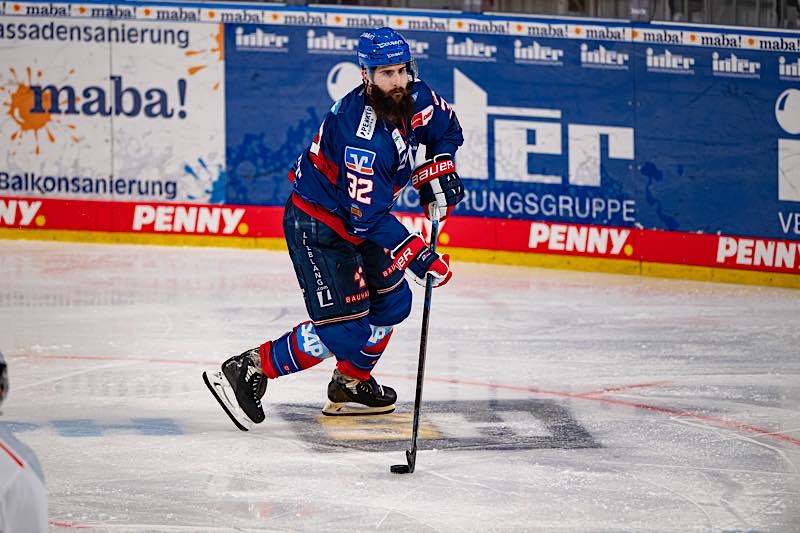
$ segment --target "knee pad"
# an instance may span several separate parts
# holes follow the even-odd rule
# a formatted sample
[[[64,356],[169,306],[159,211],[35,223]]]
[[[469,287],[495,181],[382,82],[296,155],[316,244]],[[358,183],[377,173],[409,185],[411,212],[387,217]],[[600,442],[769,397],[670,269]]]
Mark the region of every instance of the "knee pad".
[[[315,329],[320,339],[328,349],[336,355],[337,359],[348,359],[354,355],[359,353],[362,347],[366,345],[370,338],[372,333],[368,319],[364,317],[359,319],[340,322],[322,325],[316,325]]]
[[[371,295],[369,323],[376,326],[393,326],[399,324],[409,316],[411,312],[412,300],[412,294],[407,282],[404,280],[400,285],[390,292],[383,294]]]

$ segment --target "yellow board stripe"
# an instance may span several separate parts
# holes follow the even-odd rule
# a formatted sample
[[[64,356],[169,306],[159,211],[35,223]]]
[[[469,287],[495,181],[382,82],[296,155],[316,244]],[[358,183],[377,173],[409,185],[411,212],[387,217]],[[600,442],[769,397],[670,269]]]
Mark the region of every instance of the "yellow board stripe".
[[[595,272],[624,274],[715,282],[770,286],[800,289],[800,275],[781,273],[765,272],[652,262],[644,262],[606,258],[553,255],[518,252],[460,248],[441,248],[450,253],[453,258],[462,261],[497,264],[516,265]]]
[[[275,250],[286,250],[285,241],[281,238],[266,238],[224,237],[212,235],[166,234],[138,233],[108,232],[65,230],[35,230],[0,228],[0,239],[43,240],[54,241],[117,244],[131,244],[177,246],[229,247],[249,249],[253,248]]]
[[[800,275],[661,263],[651,263],[619,259],[586,257],[449,247],[442,247],[443,251],[450,253],[453,259],[459,261],[535,267],[682,279],[791,288],[800,288]],[[282,238],[225,237],[205,235],[100,232],[61,230],[34,230],[10,228],[0,228],[0,239],[18,239],[120,244],[226,247],[250,249],[286,250],[286,244]]]

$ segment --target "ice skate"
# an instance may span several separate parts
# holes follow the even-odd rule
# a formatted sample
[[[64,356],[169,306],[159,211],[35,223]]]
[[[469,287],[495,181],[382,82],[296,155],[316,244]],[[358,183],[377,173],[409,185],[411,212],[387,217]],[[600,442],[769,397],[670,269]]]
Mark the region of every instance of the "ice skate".
[[[266,418],[260,400],[265,394],[268,380],[261,370],[259,348],[254,348],[239,355],[231,357],[222,364],[220,371],[210,372],[203,372],[203,379],[209,389],[225,412],[240,430],[247,431],[251,428],[253,423],[260,423]]]
[[[373,376],[367,382],[343,375],[336,369],[328,386],[327,392],[329,401],[322,410],[324,415],[333,416],[344,416],[386,414],[394,411],[397,396],[395,390],[389,387],[379,385]]]

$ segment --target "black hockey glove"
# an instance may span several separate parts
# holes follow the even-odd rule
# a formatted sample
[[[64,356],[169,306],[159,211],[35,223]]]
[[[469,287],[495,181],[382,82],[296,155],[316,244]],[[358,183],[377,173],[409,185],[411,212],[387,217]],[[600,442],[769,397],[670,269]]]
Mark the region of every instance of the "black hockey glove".
[[[454,159],[448,154],[438,154],[431,160],[427,161],[418,167],[411,175],[411,183],[418,191],[421,204],[427,218],[431,218],[429,206],[435,201],[439,212],[439,219],[444,220],[464,197],[464,188],[459,176],[456,172]]]

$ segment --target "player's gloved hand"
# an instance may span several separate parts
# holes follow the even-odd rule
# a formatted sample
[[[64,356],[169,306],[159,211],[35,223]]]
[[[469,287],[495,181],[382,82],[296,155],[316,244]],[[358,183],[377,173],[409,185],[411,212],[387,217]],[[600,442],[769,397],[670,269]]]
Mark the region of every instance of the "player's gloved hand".
[[[426,282],[426,274],[431,274],[433,287],[441,286],[448,282],[452,276],[449,266],[449,254],[440,255],[429,248],[419,234],[411,234],[391,252],[391,256],[394,260],[394,264],[398,269],[403,270],[419,284],[424,286]]]
[[[448,154],[438,154],[431,160],[427,161],[414,170],[411,176],[411,184],[418,190],[420,202],[427,217],[431,219],[429,205],[435,201],[439,212],[439,219],[444,220],[464,197],[464,187],[456,171],[454,159]]]

